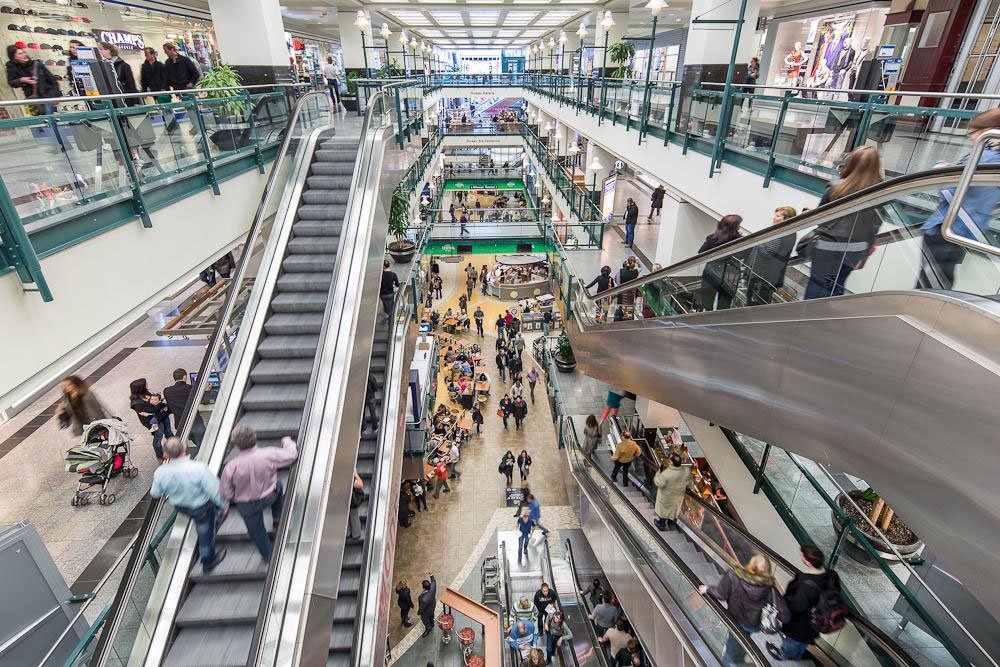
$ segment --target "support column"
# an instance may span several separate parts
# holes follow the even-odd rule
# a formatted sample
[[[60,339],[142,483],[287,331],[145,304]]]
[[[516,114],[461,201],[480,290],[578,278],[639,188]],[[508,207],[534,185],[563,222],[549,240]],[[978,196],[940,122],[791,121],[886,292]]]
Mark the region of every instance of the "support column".
[[[561,64],[562,70],[562,74],[575,74],[578,69],[573,67],[574,59],[579,57],[578,51],[580,47],[580,37],[575,33],[576,26],[567,26],[566,33],[567,41],[560,47],[563,55]]]
[[[239,72],[245,85],[295,82],[296,78],[292,69],[278,0],[209,0],[209,6],[222,60],[231,65]]]
[[[686,201],[677,198],[668,190],[663,199],[657,244],[654,256],[654,262],[665,267],[697,254],[698,249],[704,241],[705,237],[715,229],[716,221],[697,207]]]
[[[349,10],[338,11],[337,16],[345,73],[353,71],[363,76],[365,65],[365,55],[363,51],[361,33],[355,25],[356,13]],[[369,47],[372,43],[372,30],[370,26],[365,32],[365,38]],[[369,67],[374,66],[369,62]]]
[[[690,112],[691,92],[701,82],[724,83],[734,45],[735,23],[692,23],[688,27],[687,39],[684,52],[684,66],[680,77],[682,82],[678,112],[675,116],[675,129],[682,132],[687,123]],[[760,8],[760,0],[734,0],[728,3],[719,3],[715,0],[693,0],[691,13],[692,19],[734,21],[738,18],[742,1],[746,4],[740,42],[736,47],[736,56],[733,82],[738,83],[743,81],[748,63],[753,54],[754,35]]]

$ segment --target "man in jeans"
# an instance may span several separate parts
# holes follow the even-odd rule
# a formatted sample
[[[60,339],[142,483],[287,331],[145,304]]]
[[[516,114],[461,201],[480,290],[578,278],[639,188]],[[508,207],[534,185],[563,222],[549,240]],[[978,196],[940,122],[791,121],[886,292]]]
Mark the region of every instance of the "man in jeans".
[[[282,438],[280,447],[268,447],[258,448],[256,434],[252,429],[244,426],[236,426],[230,436],[230,443],[239,453],[225,465],[221,480],[221,493],[223,497],[234,503],[246,526],[248,534],[265,561],[270,560],[273,544],[264,523],[263,512],[270,507],[274,526],[278,526],[283,506],[283,488],[277,477],[277,470],[291,464],[297,457],[297,444],[289,437]]]
[[[217,510],[222,510],[223,518],[229,507],[220,493],[219,481],[205,463],[192,460],[188,457],[186,444],[176,437],[170,437],[164,444],[164,452],[167,462],[155,470],[150,495],[154,498],[167,497],[177,511],[189,517],[194,521],[198,537],[198,546],[203,572],[209,573],[226,557],[226,549],[216,552],[215,545],[217,522]]]
[[[389,260],[384,260],[379,294],[386,316],[391,317],[395,294],[395,290],[400,286],[400,282],[396,273],[390,270],[390,264]]]
[[[522,555],[527,557],[528,551],[528,546],[531,533],[536,524],[531,518],[529,513],[524,513],[518,518],[517,525],[519,531],[518,554],[518,562],[520,563],[522,559]]]
[[[632,198],[627,198],[627,203],[625,212],[623,217],[625,228],[625,234],[624,245],[629,248],[633,247],[635,228],[637,223],[639,212],[638,207],[635,203]]]

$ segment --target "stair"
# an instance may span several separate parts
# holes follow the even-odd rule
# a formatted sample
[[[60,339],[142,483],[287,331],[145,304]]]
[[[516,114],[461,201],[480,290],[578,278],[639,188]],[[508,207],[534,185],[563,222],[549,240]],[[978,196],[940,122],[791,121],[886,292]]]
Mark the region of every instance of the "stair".
[[[358,148],[357,140],[332,138],[324,139],[315,152],[283,258],[248,383],[237,424],[255,428],[260,446],[278,446],[281,437],[298,435],[318,347],[328,293],[331,286]],[[190,586],[178,612],[172,640],[163,663],[167,666],[243,666],[247,661],[269,566],[247,536],[243,522],[234,508],[220,528],[217,548],[227,548],[227,558],[209,574],[202,573],[200,564],[195,564],[189,576]],[[360,567],[360,553],[352,560],[344,560]],[[272,530],[270,513],[265,511],[266,526]]]

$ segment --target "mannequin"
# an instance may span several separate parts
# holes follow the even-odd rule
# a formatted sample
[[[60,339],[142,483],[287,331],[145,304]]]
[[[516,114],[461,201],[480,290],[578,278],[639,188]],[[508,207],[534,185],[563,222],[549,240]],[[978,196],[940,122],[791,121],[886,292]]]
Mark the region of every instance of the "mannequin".
[[[870,51],[870,37],[864,37],[861,48],[856,52],[850,69],[850,79],[849,88],[854,89],[858,78],[862,63],[867,59]]]
[[[852,39],[845,44],[832,67],[833,76],[831,87],[836,88],[848,88],[850,83],[850,78],[849,74],[854,65],[857,54],[857,41]]]
[[[801,68],[804,60],[804,55],[801,49],[802,47],[801,42],[795,42],[793,50],[786,54],[784,58],[784,62],[787,68],[786,73],[787,78],[791,81],[797,80]]]
[[[821,60],[818,64],[816,73],[812,80],[812,87],[817,88],[826,88],[830,87],[832,72],[825,62]],[[831,94],[825,91],[821,91],[816,94],[819,99],[831,99]]]

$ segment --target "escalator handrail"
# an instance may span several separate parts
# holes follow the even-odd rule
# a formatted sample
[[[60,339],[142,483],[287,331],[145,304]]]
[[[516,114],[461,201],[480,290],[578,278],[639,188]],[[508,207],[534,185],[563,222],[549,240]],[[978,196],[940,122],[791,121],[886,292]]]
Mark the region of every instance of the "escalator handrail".
[[[564,541],[568,562],[573,580],[574,588],[574,595],[578,601],[578,605],[589,616],[583,620],[587,628],[589,637],[600,662],[602,666],[606,667],[608,663],[607,657],[601,647],[594,627],[589,618],[592,611],[589,601],[581,592],[584,589],[581,587],[575,563],[575,558],[570,539],[566,538]],[[636,636],[641,646],[641,640]]]
[[[504,593],[504,603],[507,607],[501,615],[500,622],[501,626],[500,630],[501,652],[505,657],[505,663],[511,665],[511,667],[517,667],[520,662],[520,657],[512,646],[508,642],[508,632],[505,628],[508,618],[512,619],[512,615],[513,604],[510,598],[511,592],[509,565],[505,543],[505,541],[501,541],[500,546],[500,553],[503,577]]]
[[[753,545],[755,549],[764,555],[788,574],[794,575],[800,571],[783,557],[753,535],[737,524],[729,517],[714,508],[688,489],[685,497],[696,503],[704,510],[736,532]],[[863,633],[876,641],[884,651],[892,655],[897,664],[917,667],[918,663],[901,648],[890,636],[852,608],[849,607],[849,617],[851,622],[860,628]]]
[[[225,330],[236,306],[250,257],[275,192],[275,184],[286,161],[296,125],[309,100],[319,97],[328,107],[331,123],[335,115],[331,98],[325,92],[309,92],[298,99],[287,122],[282,143],[278,150],[238,261],[214,330],[199,368],[197,384],[192,388],[183,412],[182,425],[177,434],[182,441],[188,441],[198,412],[195,406],[199,403],[209,383],[210,369],[226,337]],[[136,581],[145,563],[144,555],[155,531],[153,525],[167,499],[152,499],[136,538],[135,545],[123,578],[110,610],[90,664],[99,665],[105,662],[123,616],[123,603],[130,597]]]
[[[551,563],[550,545],[547,535],[544,540],[543,561],[543,580],[549,584],[551,590],[556,593],[554,604],[555,610],[563,614],[563,610],[559,595],[559,592],[555,585],[555,578]],[[560,660],[564,667],[570,664],[574,667],[579,667],[579,662],[571,642],[564,642],[559,653]],[[567,649],[571,656],[571,662],[567,663],[565,656]],[[540,637],[546,634],[543,627],[538,629]],[[566,622],[564,613],[563,619],[564,625]],[[547,615],[546,619],[548,622],[549,618]]]
[[[662,549],[673,566],[696,592],[702,582],[689,566],[678,557],[666,542],[637,509],[602,468],[592,462],[591,466],[602,478],[610,492],[616,494],[632,514],[634,519],[645,528]],[[735,621],[724,606],[709,593],[700,597],[718,616],[731,636],[735,637],[745,652],[759,665],[769,665],[770,661],[739,623]],[[565,421],[569,426],[563,430],[570,435],[572,442],[566,445],[567,453],[572,449],[578,450],[581,457],[587,459],[579,445],[579,441],[572,418],[566,416]],[[596,484],[587,475],[578,475],[574,465],[570,461],[570,469],[575,478],[589,485]],[[680,608],[697,633],[699,624],[688,616],[684,602],[674,599],[674,603]],[[609,506],[607,512],[608,517],[620,521],[615,510]],[[602,502],[606,502],[601,494],[599,488],[593,498],[600,498]],[[668,585],[664,585],[664,589],[674,598],[672,588]],[[649,568],[651,572],[656,572],[656,568]],[[689,642],[688,638],[683,639]]]
[[[781,223],[771,226],[699,254],[693,256],[621,285],[606,290],[597,295],[588,292],[582,279],[577,277],[580,295],[590,301],[605,300],[666,278],[688,269],[698,267],[713,260],[720,259],[796,232],[814,228],[820,224],[878,204],[894,196],[935,187],[954,186],[955,179],[962,171],[962,167],[950,166],[937,169],[921,171],[887,180],[818,207],[811,209]],[[1000,185],[1000,164],[981,165],[972,178]]]
[[[988,144],[1000,138],[1000,129],[989,129],[975,137],[972,148],[941,224],[941,236],[949,242],[994,256],[1000,256],[1000,249],[977,239],[968,238],[954,232],[953,228],[958,218],[963,201],[968,192],[977,170],[980,166],[980,159]],[[971,225],[967,225],[970,234],[978,234],[982,236],[979,229]]]

